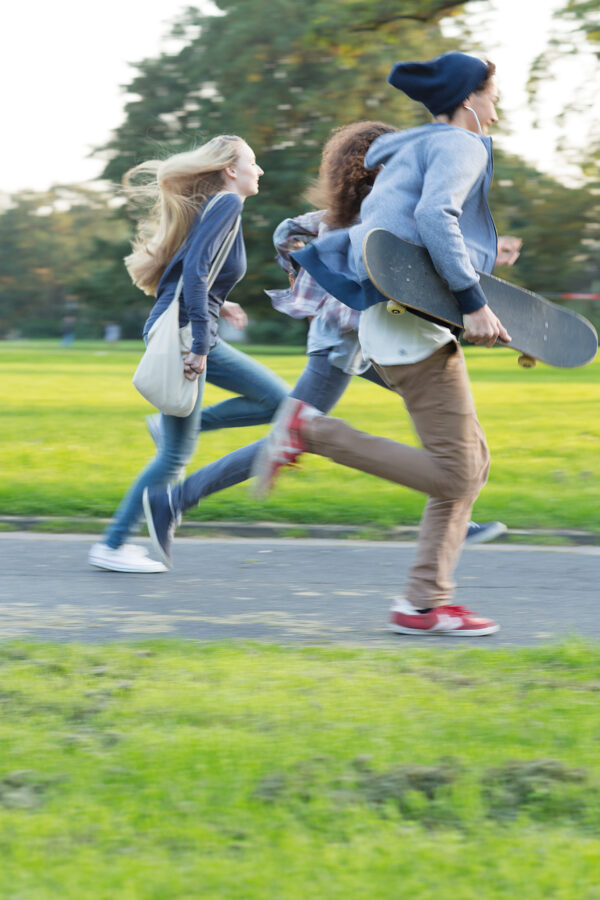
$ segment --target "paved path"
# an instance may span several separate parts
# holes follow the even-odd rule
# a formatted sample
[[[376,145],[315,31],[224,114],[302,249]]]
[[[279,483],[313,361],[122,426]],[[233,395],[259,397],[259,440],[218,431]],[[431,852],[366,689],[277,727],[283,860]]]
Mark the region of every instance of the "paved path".
[[[475,641],[454,638],[402,637],[389,633],[385,627],[389,602],[398,591],[414,553],[414,544],[317,540],[185,539],[175,542],[175,571],[158,575],[124,575],[93,570],[86,562],[89,536],[0,533],[0,638],[19,637],[88,642],[133,639],[170,635],[202,640],[240,639],[311,643],[341,643],[370,646],[482,646],[535,645],[576,634],[600,640],[600,547],[546,548],[491,544],[464,550],[458,571],[459,601],[482,614],[493,616],[502,624],[499,634]]]

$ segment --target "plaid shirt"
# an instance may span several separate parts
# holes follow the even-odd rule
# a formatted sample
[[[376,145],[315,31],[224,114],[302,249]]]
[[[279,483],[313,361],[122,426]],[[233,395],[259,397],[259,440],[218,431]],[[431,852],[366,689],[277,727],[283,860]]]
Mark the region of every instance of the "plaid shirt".
[[[294,318],[302,318],[320,316],[329,324],[337,327],[341,333],[357,330],[360,313],[347,306],[325,291],[305,269],[297,267],[289,253],[299,249],[331,229],[322,221],[325,211],[319,210],[284,220],[276,229],[273,236],[274,245],[277,251],[276,261],[290,278],[291,288],[266,291],[275,309]]]

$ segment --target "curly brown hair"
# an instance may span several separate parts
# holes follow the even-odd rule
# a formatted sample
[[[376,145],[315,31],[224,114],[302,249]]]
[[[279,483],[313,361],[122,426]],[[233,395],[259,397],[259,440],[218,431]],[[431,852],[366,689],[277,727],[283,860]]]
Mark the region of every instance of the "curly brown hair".
[[[318,178],[306,193],[306,199],[318,209],[327,209],[323,221],[332,228],[348,227],[354,222],[360,210],[361,203],[372,187],[377,171],[364,169],[364,157],[369,147],[376,138],[384,134],[393,132],[398,129],[381,122],[367,121],[360,121],[336,128],[331,134],[324,147]]]

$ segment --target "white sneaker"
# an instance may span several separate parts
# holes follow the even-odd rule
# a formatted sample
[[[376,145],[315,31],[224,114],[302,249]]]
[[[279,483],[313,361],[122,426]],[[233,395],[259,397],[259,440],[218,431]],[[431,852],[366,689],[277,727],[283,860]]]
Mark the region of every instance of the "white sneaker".
[[[89,552],[88,561],[91,565],[105,570],[129,573],[158,573],[168,571],[167,567],[161,562],[153,560],[139,552],[141,548],[136,547],[133,553],[130,545],[124,545],[114,550],[104,543],[100,542],[93,545]]]
[[[148,552],[147,548],[135,544],[127,543],[123,545],[118,549],[124,550],[128,553],[140,557],[147,556]]]

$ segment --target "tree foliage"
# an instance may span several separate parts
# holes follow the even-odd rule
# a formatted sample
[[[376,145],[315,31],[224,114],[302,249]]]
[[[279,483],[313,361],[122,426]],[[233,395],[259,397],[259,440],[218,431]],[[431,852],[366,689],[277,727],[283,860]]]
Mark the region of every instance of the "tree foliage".
[[[529,94],[534,106],[541,101],[560,76],[569,79],[569,98],[564,107],[556,105],[555,116],[560,132],[559,149],[566,158],[577,163],[588,182],[599,187],[598,166],[600,159],[600,127],[598,121],[600,106],[598,99],[598,78],[600,74],[600,3],[596,0],[567,0],[555,12],[553,18],[554,26],[546,47],[534,60],[531,66],[528,86]],[[580,130],[583,122],[587,127],[586,149],[573,160],[573,152],[570,146],[570,132],[574,124]]]
[[[554,294],[589,291],[600,275],[600,262],[597,251],[600,234],[600,226],[588,187],[570,188],[535,170],[517,157],[497,153],[494,181],[490,195],[490,203],[499,233],[519,235],[523,241],[523,249],[518,264],[512,269],[499,272],[501,277],[543,294]]]
[[[10,205],[0,216],[0,335],[16,333],[32,337],[60,334],[62,321],[66,315],[76,317],[78,330],[98,335],[101,325],[109,321],[123,321],[123,308],[138,310],[133,332],[139,335],[139,320],[148,304],[140,301],[140,292],[133,288],[121,261],[128,248],[129,227],[108,193],[75,186],[57,186],[44,193],[25,192],[11,199]]]
[[[394,59],[429,56],[450,47],[438,28],[441,15],[459,11],[465,3],[435,0],[314,0],[301,15],[296,0],[255,0],[251,7],[243,0],[220,0],[221,15],[207,15],[192,7],[173,25],[172,33],[181,43],[179,50],[139,62],[138,72],[127,89],[132,98],[127,105],[125,120],[104,149],[110,158],[104,176],[118,180],[126,169],[157,152],[172,152],[219,133],[238,132],[272,162],[270,178],[275,185],[278,174],[294,168],[293,162],[308,161],[314,168],[321,145],[331,125],[388,112],[400,117],[399,125],[415,123],[415,109],[398,101],[399,95],[386,85],[386,76]]]
[[[275,225],[283,218],[307,208],[301,196],[310,179],[317,174],[321,147],[332,127],[358,119],[373,118],[389,120],[401,128],[428,120],[425,114],[385,83],[390,67],[397,58],[424,58],[452,47],[438,28],[441,15],[459,11],[464,4],[442,0],[316,0],[300,10],[296,0],[222,0],[219,5],[223,15],[206,15],[190,7],[172,29],[181,44],[176,52],[139,62],[136,75],[127,89],[131,96],[123,123],[103,150],[109,156],[104,176],[117,182],[129,167],[147,158],[167,155],[197,144],[218,133],[238,133],[252,145],[264,170],[259,198],[248,201],[243,221],[248,253],[248,273],[237,298],[266,312],[267,308],[263,288],[277,284],[281,276],[274,264],[270,236]]]
[[[243,217],[248,255],[248,274],[233,296],[260,317],[271,313],[263,289],[283,284],[282,274],[273,262],[272,229],[282,218],[306,210],[302,192],[317,173],[322,145],[333,127],[359,119],[381,119],[403,129],[429,120],[428,113],[385,83],[390,67],[396,59],[425,58],[462,45],[459,37],[445,38],[439,23],[444,16],[459,16],[466,4],[449,0],[315,0],[304,6],[293,0],[220,0],[218,14],[208,14],[190,6],[171,27],[177,49],[140,62],[127,89],[128,100],[123,122],[100,151],[106,160],[104,178],[117,184],[126,170],[144,159],[162,157],[201,143],[217,133],[238,133],[251,143],[264,170],[259,198],[250,198]],[[58,334],[63,315],[76,311],[79,331],[98,335],[102,324],[117,320],[129,336],[139,335],[150,300],[132,285],[122,264],[133,232],[133,211],[115,200],[115,192],[60,186],[42,194],[25,193],[15,198],[0,216],[0,333]],[[569,188],[535,171],[516,157],[498,153],[491,204],[500,232],[519,234],[525,242],[520,264],[503,275],[534,290],[556,292],[586,290],[599,278],[597,258],[598,226],[588,186]],[[598,40],[592,24],[597,1],[569,0],[564,11],[580,24],[590,41]]]

